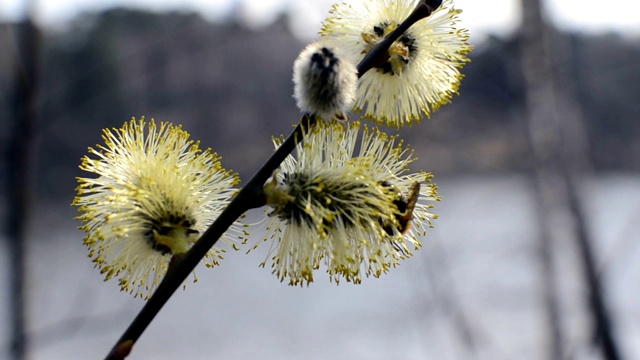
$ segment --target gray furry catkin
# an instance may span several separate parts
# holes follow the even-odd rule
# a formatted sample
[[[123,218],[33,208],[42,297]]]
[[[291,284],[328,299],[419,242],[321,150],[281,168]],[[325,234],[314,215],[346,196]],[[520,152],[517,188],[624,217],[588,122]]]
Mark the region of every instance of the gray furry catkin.
[[[356,67],[342,56],[337,49],[328,47],[318,41],[309,45],[303,50],[295,61],[293,78],[294,84],[294,96],[298,106],[303,112],[314,113],[328,122],[333,118],[340,120],[346,120],[345,112],[349,110],[355,101],[358,77]]]

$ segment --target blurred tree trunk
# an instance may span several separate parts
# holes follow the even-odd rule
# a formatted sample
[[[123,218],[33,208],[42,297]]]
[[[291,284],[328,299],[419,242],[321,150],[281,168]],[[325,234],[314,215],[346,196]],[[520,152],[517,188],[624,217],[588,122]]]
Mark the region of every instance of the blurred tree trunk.
[[[582,272],[589,295],[588,307],[594,329],[592,336],[599,341],[603,357],[611,360],[620,358],[597,271],[592,246],[592,240],[586,226],[583,209],[580,202],[576,180],[585,174],[589,168],[586,133],[577,104],[567,90],[568,79],[559,80],[560,73],[554,73],[554,59],[564,51],[560,46],[552,53],[555,38],[553,30],[544,21],[541,0],[522,0],[522,30],[521,65],[525,84],[526,110],[530,146],[538,195],[538,212],[540,220],[541,238],[540,251],[544,285],[544,295],[547,312],[549,359],[559,359],[567,357],[567,351],[563,347],[567,339],[563,330],[562,315],[559,305],[557,277],[558,257],[552,256],[565,239],[572,241],[583,266]]]
[[[27,351],[26,320],[26,283],[25,268],[27,231],[33,169],[35,165],[34,156],[35,127],[37,102],[39,37],[38,30],[29,16],[17,28],[17,46],[15,86],[12,100],[14,121],[7,154],[8,178],[8,212],[7,221],[9,269],[9,313],[11,337],[10,344],[10,355],[12,359],[19,360],[25,359]]]
[[[557,270],[554,265],[553,256],[554,243],[559,243],[558,232],[554,230],[553,221],[550,217],[555,213],[553,209],[558,207],[557,203],[561,196],[558,176],[552,171],[555,152],[559,145],[558,133],[552,130],[557,128],[556,119],[553,113],[552,106],[554,100],[549,60],[545,53],[545,45],[541,34],[546,31],[541,15],[540,1],[522,0],[521,64],[525,85],[526,106],[530,151],[534,166],[533,175],[537,197],[537,210],[539,230],[539,253],[542,276],[543,301],[546,313],[545,323],[547,328],[545,341],[548,351],[545,358],[559,360],[563,358],[565,338],[561,319],[557,279]]]

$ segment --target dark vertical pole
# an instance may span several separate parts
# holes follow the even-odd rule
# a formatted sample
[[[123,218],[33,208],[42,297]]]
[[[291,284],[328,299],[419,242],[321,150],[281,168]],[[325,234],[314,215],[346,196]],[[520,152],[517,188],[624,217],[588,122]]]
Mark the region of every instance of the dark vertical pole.
[[[36,117],[38,78],[38,31],[31,18],[28,16],[17,28],[17,47],[18,51],[13,102],[13,127],[7,154],[8,177],[7,186],[8,202],[7,231],[8,235],[9,277],[9,312],[11,333],[10,348],[10,355],[12,359],[19,360],[25,359],[27,350],[26,324],[25,279],[25,269],[27,226],[29,211],[31,186],[34,163],[34,136]]]

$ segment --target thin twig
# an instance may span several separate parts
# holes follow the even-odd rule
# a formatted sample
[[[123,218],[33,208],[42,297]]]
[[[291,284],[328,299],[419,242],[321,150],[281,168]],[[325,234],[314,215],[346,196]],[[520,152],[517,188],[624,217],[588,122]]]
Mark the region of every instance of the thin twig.
[[[587,229],[584,210],[578,195],[574,179],[570,176],[565,167],[563,176],[569,184],[573,183],[575,186],[568,186],[568,205],[572,215],[576,224],[576,238],[583,263],[583,269],[585,278],[589,291],[589,304],[593,319],[595,329],[593,335],[594,341],[600,345],[603,357],[608,360],[618,360],[622,358],[614,331],[611,317],[603,289],[602,280],[597,271],[596,258],[592,247],[593,239]]]
[[[151,297],[107,356],[108,360],[124,359],[130,352],[134,344],[172,295],[226,230],[247,210],[265,205],[266,201],[263,191],[264,184],[272,174],[303,139],[305,134],[316,123],[316,116],[307,114],[302,119],[294,131],[231,202],[209,228],[186,254],[179,256],[174,256],[165,277]],[[406,20],[401,23],[396,30],[375,46],[360,63],[357,68],[359,77],[388,58],[387,52],[391,45],[412,25],[419,20],[428,16],[441,4],[441,0],[422,0]]]
[[[293,150],[298,143],[303,139],[304,135],[316,121],[316,116],[305,115],[294,131],[231,202],[209,228],[187,253],[180,257],[174,257],[169,270],[155,292],[139,313],[111,351],[106,359],[122,359],[126,357],[137,340],[171,296],[179,287],[205,255],[221,236],[243,213],[252,208],[263,206],[266,202],[262,188],[264,184],[281,163]]]
[[[357,67],[359,76],[361,76],[369,70],[385,62],[389,57],[387,53],[392,44],[414,24],[418,21],[431,15],[431,13],[441,5],[442,1],[440,0],[421,0],[414,10],[403,22],[372,49],[368,52]]]

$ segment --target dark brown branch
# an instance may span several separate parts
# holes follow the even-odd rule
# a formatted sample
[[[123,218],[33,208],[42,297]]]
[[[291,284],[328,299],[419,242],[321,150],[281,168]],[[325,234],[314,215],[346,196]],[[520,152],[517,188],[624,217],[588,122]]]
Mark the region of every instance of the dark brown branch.
[[[392,44],[414,24],[418,21],[427,17],[441,5],[442,1],[440,0],[424,0],[419,2],[419,3],[411,14],[393,31],[389,34],[376,46],[372,50],[368,52],[358,66],[357,69],[360,76],[374,67],[378,66],[388,59],[387,53]]]
[[[187,253],[180,257],[175,256],[165,277],[149,300],[122,336],[106,358],[111,359],[124,359],[129,353],[132,347],[144,331],[171,296],[180,286],[201,260],[227,229],[247,210],[265,205],[266,201],[262,188],[264,184],[272,174],[303,138],[305,134],[316,121],[316,117],[312,115],[305,115],[298,126],[232,201],[209,228]]]
[[[263,185],[284,160],[304,138],[305,134],[315,123],[316,119],[315,115],[305,115],[293,132],[238,194],[210,227],[185,255],[174,258],[165,277],[149,300],[107,356],[108,360],[124,359],[130,352],[134,344],[175,291],[189,275],[209,250],[229,227],[247,210],[265,205],[266,200],[263,191]],[[370,51],[357,67],[359,77],[376,65],[386,60],[388,49],[409,27],[419,20],[428,16],[441,4],[441,0],[422,0],[409,17],[399,25],[397,29],[390,34]]]

